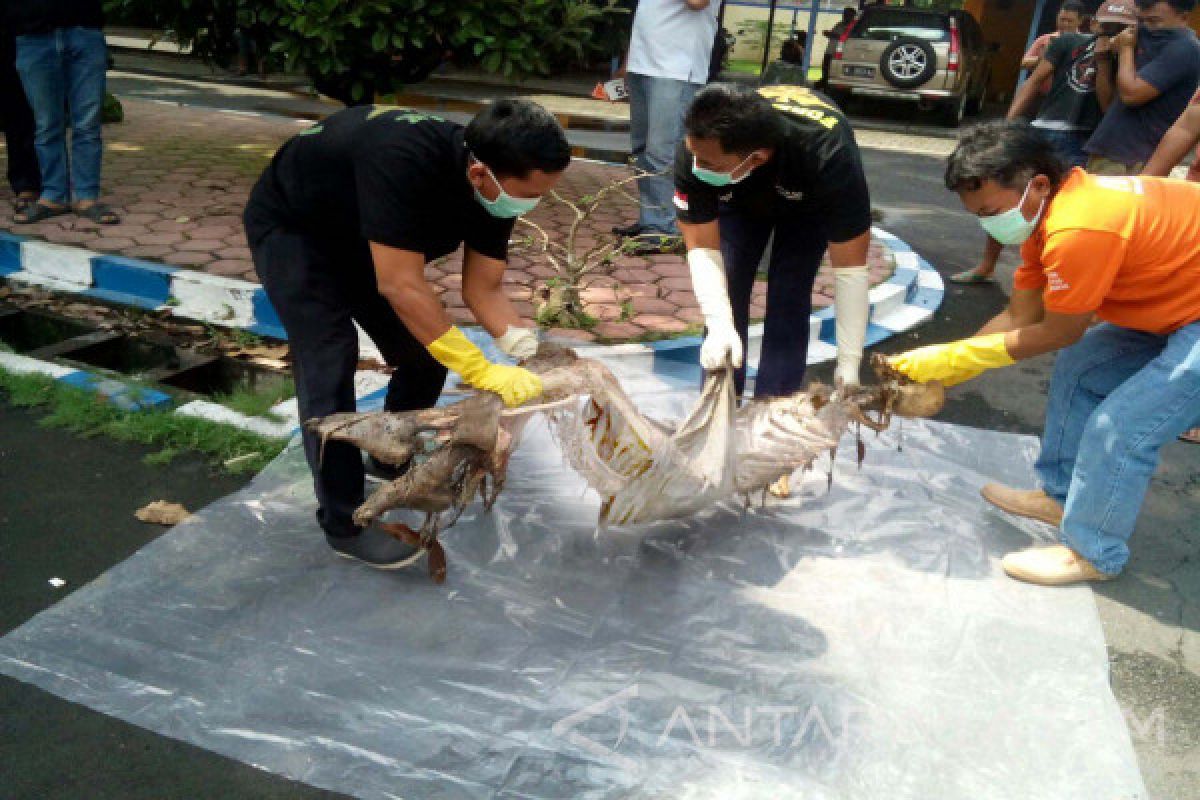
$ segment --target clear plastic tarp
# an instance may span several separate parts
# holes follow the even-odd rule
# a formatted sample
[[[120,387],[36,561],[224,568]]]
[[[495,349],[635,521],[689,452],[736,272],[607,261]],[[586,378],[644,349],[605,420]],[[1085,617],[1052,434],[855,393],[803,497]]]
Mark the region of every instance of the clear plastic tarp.
[[[1107,651],[1089,589],[1048,590],[1005,579],[997,557],[1049,534],[985,508],[977,489],[989,479],[1028,485],[1035,442],[1030,438],[935,423],[905,423],[901,450],[896,431],[868,440],[867,461],[857,470],[852,446],[842,447],[831,490],[820,470],[794,482],[794,498],[759,509],[728,503],[683,520],[597,531],[598,499],[566,465],[543,419],[530,423],[494,512],[471,510],[441,537],[450,562],[447,582],[437,587],[422,569],[382,574],[333,557],[313,521],[314,503],[302,453],[293,446],[244,490],[216,503],[0,640],[0,671],[116,717],[317,786],[369,798],[608,798],[1000,799],[1127,798],[1146,796],[1124,721],[1107,684]],[[682,419],[697,393],[643,374],[625,382],[640,409],[661,419]]]

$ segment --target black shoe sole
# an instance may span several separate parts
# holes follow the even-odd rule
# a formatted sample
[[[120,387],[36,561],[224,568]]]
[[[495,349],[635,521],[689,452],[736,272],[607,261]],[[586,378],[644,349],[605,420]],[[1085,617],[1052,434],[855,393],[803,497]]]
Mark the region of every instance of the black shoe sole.
[[[342,558],[360,563],[377,570],[388,571],[403,569],[412,565],[418,561],[426,551],[419,550],[408,558],[402,561],[386,564],[372,563],[352,554],[347,553],[337,550],[332,551]]]

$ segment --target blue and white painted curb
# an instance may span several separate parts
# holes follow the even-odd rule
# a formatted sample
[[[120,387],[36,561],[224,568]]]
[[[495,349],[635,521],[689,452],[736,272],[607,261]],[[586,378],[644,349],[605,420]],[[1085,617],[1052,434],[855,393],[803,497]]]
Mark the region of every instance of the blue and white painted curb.
[[[286,341],[286,332],[261,285],[152,262],[92,252],[81,248],[47,243],[0,232],[0,276],[14,282],[83,295],[105,301],[155,311],[168,311],[174,316],[252,332],[258,335]],[[895,270],[889,281],[871,288],[867,343],[868,347],[929,320],[943,301],[945,290],[941,276],[903,241],[878,227],[872,233],[893,254]],[[697,368],[701,339],[694,336],[642,344],[598,345],[569,342],[581,356],[600,358],[632,370],[678,377]],[[125,408],[168,408],[173,398],[162,392],[127,385],[99,375],[8,353],[0,353],[0,366],[15,372],[36,372],[99,393]],[[197,400],[181,406],[174,412],[233,425],[266,436],[289,437],[299,425],[294,398],[270,410],[279,421],[242,415],[218,404]],[[819,364],[836,356],[835,309],[831,307],[815,312],[810,319],[809,365]],[[365,370],[355,377],[359,409],[382,407],[389,376]],[[757,365],[763,332],[763,325],[750,326],[747,361],[752,376]],[[362,357],[383,360],[371,340],[359,331]],[[472,337],[495,357],[501,357],[485,333],[473,332]]]
[[[141,260],[97,253],[80,248],[32,240],[0,232],[0,276],[15,282],[93,297],[100,300],[151,310],[169,310],[174,316],[241,329],[272,338],[287,338],[283,327],[261,286],[248,282]]]

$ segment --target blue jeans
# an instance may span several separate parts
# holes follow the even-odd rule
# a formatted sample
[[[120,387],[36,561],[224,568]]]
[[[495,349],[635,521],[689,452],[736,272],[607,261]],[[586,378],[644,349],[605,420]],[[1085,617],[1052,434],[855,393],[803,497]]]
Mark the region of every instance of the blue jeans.
[[[99,29],[74,27],[58,29],[46,34],[17,36],[17,68],[33,111],[36,129],[35,144],[42,177],[42,199],[55,204],[96,200],[99,195],[102,154],[101,125],[107,63],[107,50],[103,33]],[[66,130],[69,122],[71,130],[70,155],[68,159]]]
[[[663,233],[678,233],[673,202],[674,187],[673,172],[676,150],[684,135],[683,120],[687,108],[700,85],[678,80],[627,73],[626,80],[630,103],[631,127],[631,148],[635,167],[649,173],[664,173],[638,180],[640,207],[638,223],[644,228]]]
[[[1089,156],[1084,150],[1084,145],[1090,137],[1092,131],[1063,131],[1037,128],[1039,132],[1054,145],[1059,154],[1070,167],[1085,167]]]
[[[1129,559],[1128,541],[1134,529],[1148,485],[1156,467],[1160,448],[1200,422],[1200,322],[1194,322],[1168,335],[1154,335],[1103,323],[1090,329],[1079,342],[1058,354],[1050,387],[1042,445],[1036,467],[1044,492],[1065,506],[1060,533],[1063,542],[1105,573],[1118,574]]]

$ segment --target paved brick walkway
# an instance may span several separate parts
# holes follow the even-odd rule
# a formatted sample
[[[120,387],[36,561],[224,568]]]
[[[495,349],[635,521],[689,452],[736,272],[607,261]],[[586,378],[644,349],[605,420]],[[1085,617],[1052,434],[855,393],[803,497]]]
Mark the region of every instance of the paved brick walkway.
[[[129,100],[125,100],[126,122],[105,128],[104,199],[123,215],[122,225],[104,227],[70,215],[33,225],[13,225],[9,193],[0,209],[0,227],[25,236],[256,281],[239,217],[248,191],[278,145],[310,123]],[[591,331],[555,331],[578,339],[636,340],[681,333],[700,321],[683,258],[658,254],[650,257],[619,256],[585,291],[588,312],[600,321]],[[533,250],[521,249],[511,255],[507,289],[523,315],[533,318],[537,290],[555,273],[546,260]],[[583,227],[575,247],[581,251],[609,238],[611,226],[632,220],[637,208],[630,198],[613,193]],[[581,197],[628,173],[621,167],[578,161],[570,168],[559,189],[565,197]],[[458,255],[430,265],[427,272],[453,316],[460,321],[472,320],[463,303]],[[566,207],[546,200],[530,217],[554,237],[564,238],[573,215]],[[893,269],[889,255],[876,243],[872,248],[872,283],[883,281]],[[826,267],[818,278],[812,299],[816,308],[832,303],[832,280]],[[752,317],[761,317],[765,310],[765,285],[760,281],[753,294]]]

